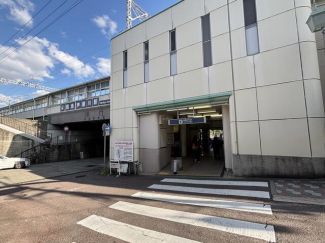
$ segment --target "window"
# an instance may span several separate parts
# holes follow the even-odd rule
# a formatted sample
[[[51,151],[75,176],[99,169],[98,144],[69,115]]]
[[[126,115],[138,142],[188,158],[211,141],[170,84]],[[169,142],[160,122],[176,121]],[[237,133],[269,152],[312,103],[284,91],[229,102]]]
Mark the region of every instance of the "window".
[[[176,75],[177,73],[177,58],[176,41],[176,30],[172,30],[171,32],[170,30],[170,70],[171,76]]]
[[[123,54],[123,70],[124,68],[123,75],[123,88],[127,88],[127,69],[128,65],[127,60],[127,51],[124,51]]]
[[[79,88],[81,89],[71,90],[73,91],[68,91],[68,100],[69,102],[74,101],[82,100],[86,98],[85,88]]]
[[[203,55],[204,67],[208,67],[212,65],[212,54],[211,35],[210,18],[210,14],[207,14],[201,18],[202,30],[203,49]]]
[[[246,28],[246,39],[247,55],[254,55],[260,52],[259,47],[258,29],[257,24],[256,9],[256,5],[255,0],[243,0],[244,8],[245,30]]]
[[[107,82],[104,82],[92,85],[87,87],[88,93],[88,98],[93,97],[109,94],[109,81],[105,81]]]
[[[149,82],[149,42],[145,42],[144,45],[144,81],[145,83]]]

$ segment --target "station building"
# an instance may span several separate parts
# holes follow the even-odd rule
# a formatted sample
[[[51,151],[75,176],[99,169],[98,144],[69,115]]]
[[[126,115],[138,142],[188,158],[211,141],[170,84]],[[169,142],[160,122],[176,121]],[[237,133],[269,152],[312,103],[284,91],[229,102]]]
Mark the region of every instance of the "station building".
[[[276,176],[319,177],[325,175],[325,125],[323,93],[325,82],[321,83],[320,68],[323,77],[324,50],[320,50],[317,57],[316,35],[311,33],[306,23],[311,11],[311,0],[184,0],[113,38],[111,42],[112,61],[110,118],[111,130],[111,158],[114,158],[113,147],[114,141],[134,141],[134,160],[142,162],[144,172],[156,173],[168,166],[172,157],[183,157],[183,168],[189,171],[193,168],[213,173],[220,164],[224,163],[225,168],[236,176]],[[195,136],[201,140],[203,154],[200,165],[193,162],[192,141]],[[211,153],[211,144],[214,137],[223,141],[224,150],[216,160]],[[172,119],[182,125],[168,125]],[[320,47],[323,40],[322,35],[317,36]],[[200,118],[197,124],[193,118]]]

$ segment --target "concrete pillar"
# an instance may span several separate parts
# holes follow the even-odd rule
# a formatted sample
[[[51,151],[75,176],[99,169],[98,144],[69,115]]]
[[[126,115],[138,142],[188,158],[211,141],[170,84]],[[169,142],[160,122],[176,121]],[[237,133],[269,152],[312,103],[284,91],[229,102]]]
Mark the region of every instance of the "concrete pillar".
[[[187,156],[187,152],[186,139],[187,141],[186,136],[186,125],[182,125],[180,126],[181,132],[181,143],[182,149],[181,147],[182,151],[182,157],[186,157]]]
[[[225,168],[229,171],[233,170],[232,159],[231,138],[230,127],[230,121],[229,106],[227,105],[223,105],[222,108],[223,120],[222,118],[223,124],[224,143],[225,165]]]

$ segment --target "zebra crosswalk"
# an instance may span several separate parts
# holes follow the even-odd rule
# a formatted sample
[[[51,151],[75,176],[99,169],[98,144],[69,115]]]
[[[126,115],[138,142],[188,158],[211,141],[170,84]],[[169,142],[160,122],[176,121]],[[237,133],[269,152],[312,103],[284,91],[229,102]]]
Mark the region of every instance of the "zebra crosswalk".
[[[207,194],[204,196],[214,197],[219,194],[224,197],[233,196],[257,199],[269,199],[268,182],[230,181],[171,179],[167,178],[160,181],[163,183],[179,183],[191,185],[203,185],[210,186],[210,188],[202,188],[187,186],[156,184],[149,186],[148,189],[152,189],[159,190],[159,193],[153,192],[137,192],[130,196],[131,203],[127,200],[119,201],[109,206],[109,210],[114,210],[118,213],[137,215],[162,222],[170,222],[184,225],[188,225],[202,229],[215,230],[216,232],[221,232],[238,237],[245,237],[266,242],[276,242],[276,238],[274,226],[266,224],[264,219],[272,214],[271,206],[263,203],[252,203],[229,199],[225,200],[215,199],[197,196],[201,194]],[[96,215],[90,215],[90,216],[78,222],[77,224],[102,234],[107,235],[128,242],[136,243],[145,242],[199,242],[192,239],[188,236],[184,238],[174,232],[171,234],[157,230],[148,229],[136,226],[137,222],[130,222],[126,223]],[[202,207],[216,211],[220,209],[232,212],[237,212],[234,217],[229,218],[209,215],[183,210],[168,209],[157,205],[151,206],[146,205],[145,201],[157,201],[161,206],[165,203]],[[257,215],[257,218],[261,217],[260,222],[252,222],[236,218],[237,214],[246,213]],[[243,190],[225,189],[219,189],[211,188],[211,186],[243,186]],[[244,186],[264,188],[264,190],[247,190]],[[179,196],[177,193],[183,193]]]

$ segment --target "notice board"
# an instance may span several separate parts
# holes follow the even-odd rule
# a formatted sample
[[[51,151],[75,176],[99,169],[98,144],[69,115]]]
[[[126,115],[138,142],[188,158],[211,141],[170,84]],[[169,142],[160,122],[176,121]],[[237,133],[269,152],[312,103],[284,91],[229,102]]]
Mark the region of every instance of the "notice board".
[[[118,141],[114,142],[114,160],[118,161],[133,162],[133,141]]]

